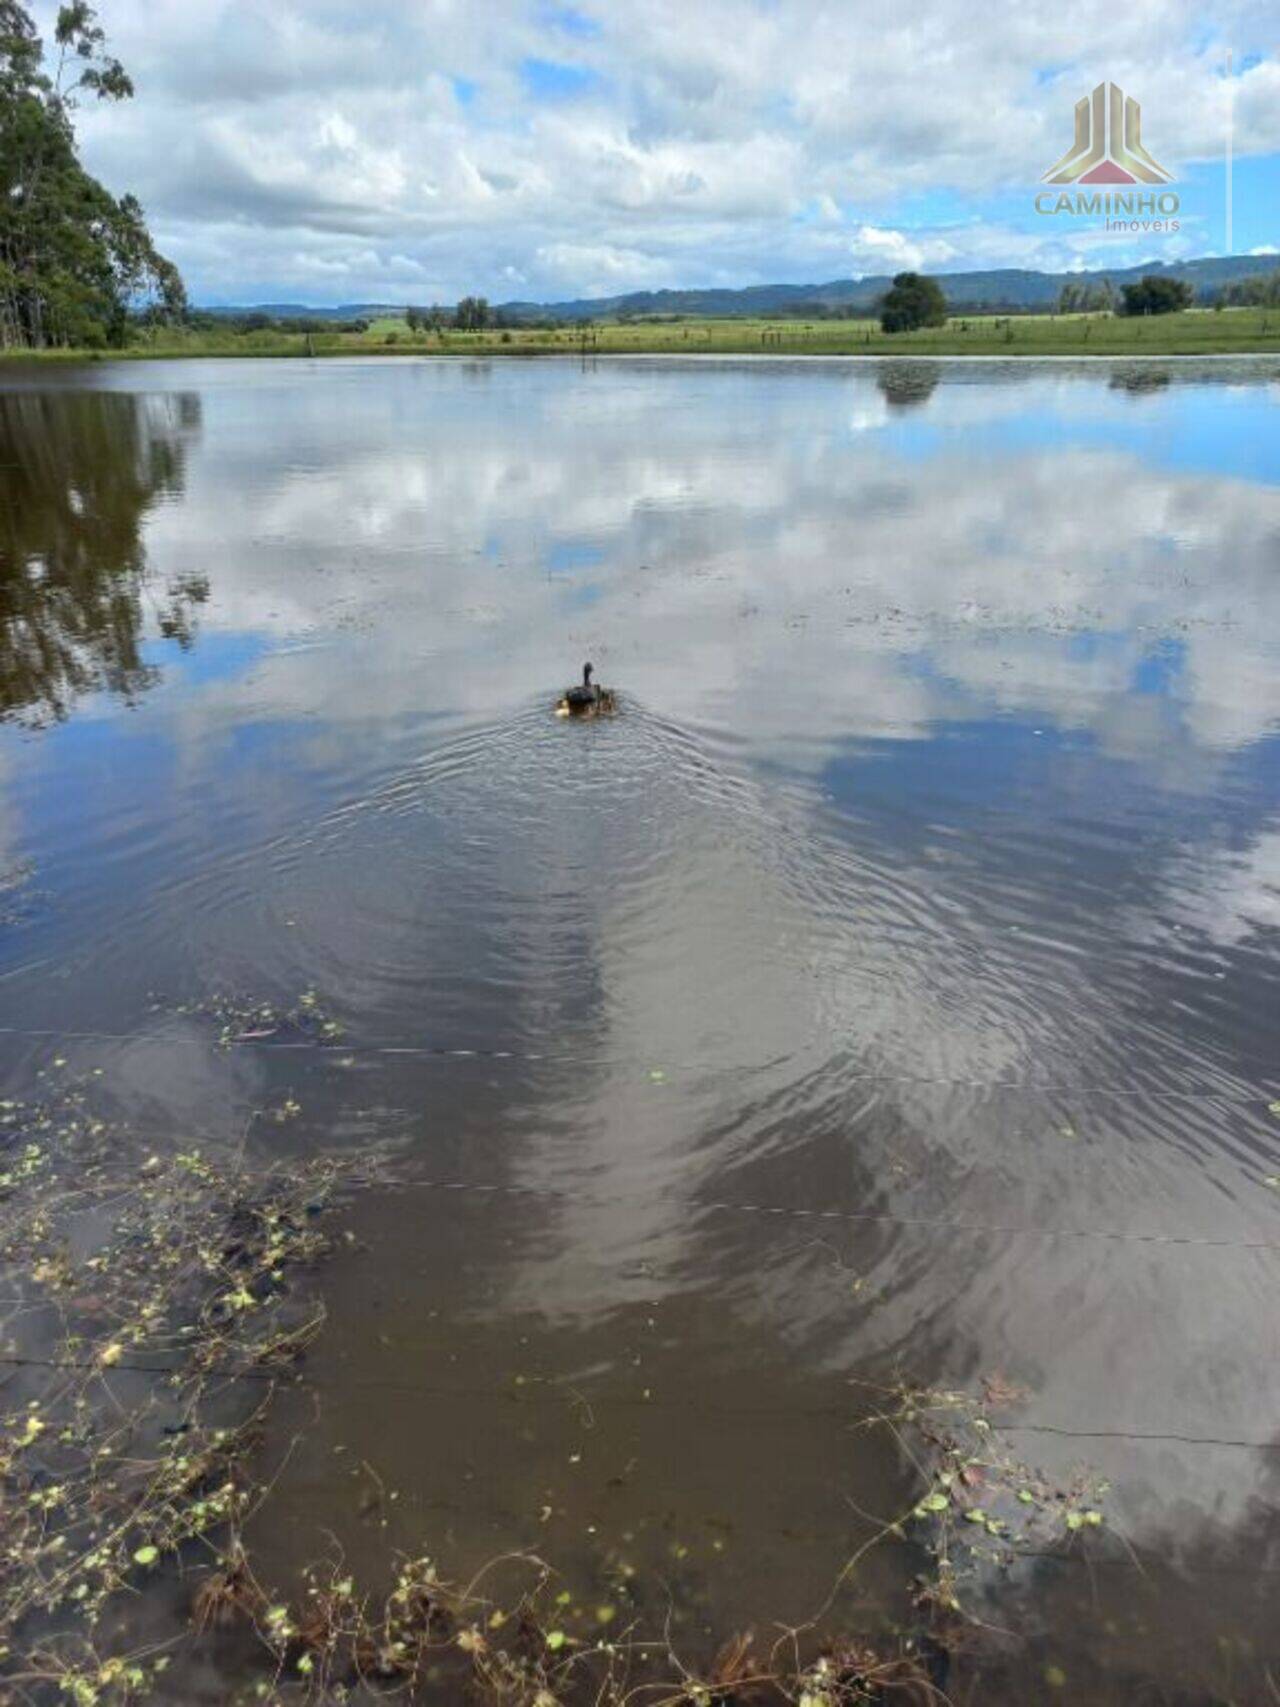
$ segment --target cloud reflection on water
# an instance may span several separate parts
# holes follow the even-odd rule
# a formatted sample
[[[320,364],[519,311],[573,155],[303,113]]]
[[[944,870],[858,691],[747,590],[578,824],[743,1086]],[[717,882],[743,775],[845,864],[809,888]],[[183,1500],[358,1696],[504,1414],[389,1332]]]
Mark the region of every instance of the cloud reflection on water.
[[[1183,383],[1133,395],[1077,368],[949,369],[906,392],[876,367],[635,364],[439,367],[407,364],[213,373],[182,499],[152,511],[143,526],[148,557],[170,577],[208,570],[212,590],[192,663],[171,662],[115,748],[122,766],[139,727],[174,755],[164,797],[141,771],[121,784],[136,815],[115,838],[124,900],[103,885],[102,930],[77,952],[86,997],[135,975],[115,964],[126,941],[174,982],[258,973],[339,990],[358,1034],[495,1041],[579,1058],[528,1069],[481,1154],[505,1184],[563,1193],[530,1234],[490,1250],[483,1316],[526,1311],[571,1337],[650,1297],[715,1299],[741,1326],[743,1363],[767,1340],[808,1370],[859,1370],[908,1353],[949,1380],[1001,1367],[1038,1387],[1038,1415],[1130,1427],[1173,1416],[1189,1433],[1275,1414],[1279,1344],[1263,1300],[1272,1254],[1039,1238],[1017,1227],[1270,1238],[1275,1202],[1259,1184],[1271,1140],[1256,1064],[1274,1046],[1275,734],[1280,714],[1280,459],[1250,480],[1223,471],[1240,432],[1274,432],[1275,383]],[[585,654],[631,705],[609,731],[559,731],[542,713]],[[844,1208],[889,1219],[845,1226],[734,1219],[715,1202]],[[1251,1459],[1211,1489],[1190,1455],[1176,1462],[1196,1497],[1238,1516],[1253,1495]],[[1155,1531],[1167,1520],[1147,1468],[1130,1466],[1129,1508]],[[983,1089],[1004,1080],[1121,1088],[1121,1100]],[[417,1086],[430,1167],[432,1115],[470,1116]],[[250,640],[203,673],[215,641]]]
[[[833,375],[678,374],[628,366],[583,376],[569,368],[511,375],[393,375],[393,401],[347,381],[332,413],[318,414],[301,387],[270,398],[275,450],[264,466],[250,439],[214,438],[185,505],[158,516],[150,529],[157,553],[206,561],[208,538],[219,538],[218,590],[209,623],[267,636],[340,636],[337,652],[296,654],[219,691],[259,715],[319,712],[330,722],[383,718],[422,704],[421,666],[429,659],[435,700],[457,713],[493,711],[548,692],[584,647],[598,653],[631,694],[681,720],[731,727],[755,747],[797,752],[868,737],[917,737],[954,718],[1003,714],[1108,734],[1145,663],[1165,650],[1170,679],[1161,688],[1192,748],[1235,748],[1261,737],[1280,717],[1274,636],[1280,631],[1280,487],[1178,467],[1156,412],[1187,407],[1184,388],[1135,403],[1078,379],[1045,381],[1054,405],[1064,389],[1071,404],[1052,447],[1029,446],[992,457],[975,444],[991,414],[1043,413],[1045,399],[1021,386],[941,385],[898,436],[843,430],[857,396],[880,396],[869,374]],[[1131,448],[1095,447],[1081,392],[1098,417],[1126,411]],[[567,572],[550,565],[572,547],[597,560]],[[1264,420],[1275,404],[1260,386],[1248,395]],[[373,635],[379,663],[374,672],[360,634]],[[226,490],[243,489],[246,500],[228,512]]]

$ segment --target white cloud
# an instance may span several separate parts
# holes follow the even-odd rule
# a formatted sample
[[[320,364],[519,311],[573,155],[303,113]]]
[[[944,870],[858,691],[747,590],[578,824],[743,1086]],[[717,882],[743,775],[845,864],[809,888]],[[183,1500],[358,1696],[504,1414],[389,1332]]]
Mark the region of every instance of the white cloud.
[[[955,260],[960,252],[946,239],[916,239],[899,230],[862,225],[850,241],[850,251],[859,273],[875,273],[896,272],[903,269],[917,269],[927,264],[944,265]]]
[[[602,244],[555,243],[540,247],[535,258],[542,276],[581,281],[581,293],[585,295],[606,295],[634,289],[671,285],[677,282],[666,263],[655,259],[638,250],[625,250]]]
[[[763,7],[746,0],[622,0],[583,8],[597,28],[588,35],[559,29],[532,0],[496,0],[466,9],[449,0],[282,0],[268,11],[251,0],[114,0],[106,22],[139,87],[134,104],[81,113],[88,161],[116,187],[136,190],[199,296],[238,297],[258,286],[314,288],[316,267],[293,267],[295,254],[372,257],[349,266],[342,295],[405,297],[417,289],[389,264],[390,255],[411,256],[443,297],[475,288],[497,296],[514,268],[527,295],[573,294],[619,282],[743,283],[909,265],[1064,265],[1083,243],[1039,228],[991,229],[972,218],[977,199],[1028,191],[1065,143],[1075,96],[1099,76],[1111,76],[1142,98],[1145,140],[1175,169],[1220,153],[1232,92],[1238,154],[1280,152],[1280,65],[1265,56],[1228,84],[1220,73],[1226,49],[1270,40],[1271,11],[1258,0],[1233,0],[1216,10],[1211,35],[1192,0],[1118,8],[1101,0],[974,12],[959,0],[932,0],[902,28],[815,0]],[[954,213],[905,220],[907,198],[922,196]],[[1106,261],[1144,258],[1110,245]]]

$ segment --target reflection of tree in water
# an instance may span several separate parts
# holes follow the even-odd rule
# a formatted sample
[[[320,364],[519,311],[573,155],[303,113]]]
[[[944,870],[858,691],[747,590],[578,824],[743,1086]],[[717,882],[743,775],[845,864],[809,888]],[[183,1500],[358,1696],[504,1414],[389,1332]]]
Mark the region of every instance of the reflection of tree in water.
[[[1112,374],[1109,381],[1109,389],[1124,391],[1137,396],[1161,391],[1169,386],[1171,378],[1168,370],[1142,366],[1132,367],[1119,367]]]
[[[0,717],[38,724],[65,717],[78,695],[104,687],[131,700],[155,680],[158,672],[141,655],[149,612],[154,631],[186,648],[193,640],[195,609],[208,596],[207,582],[197,576],[178,579],[160,590],[150,584],[141,534],[143,519],[157,499],[182,491],[186,443],[200,428],[199,398],[193,394],[157,397],[90,391],[0,393]]]
[[[878,368],[876,384],[888,403],[893,406],[910,407],[924,403],[930,398],[941,378],[942,368],[937,362],[890,362]]]

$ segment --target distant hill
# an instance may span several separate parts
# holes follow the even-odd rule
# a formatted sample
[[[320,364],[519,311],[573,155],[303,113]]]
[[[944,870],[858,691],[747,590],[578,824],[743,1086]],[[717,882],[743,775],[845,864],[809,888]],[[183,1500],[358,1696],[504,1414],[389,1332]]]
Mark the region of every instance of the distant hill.
[[[890,274],[812,284],[780,284],[731,289],[641,291],[605,298],[587,298],[549,304],[514,302],[501,305],[505,313],[518,318],[599,319],[621,315],[752,316],[795,312],[807,305],[827,309],[871,309],[892,283]],[[1200,296],[1208,296],[1226,283],[1276,270],[1280,256],[1235,256],[1168,263],[1152,261],[1128,268],[1110,268],[1082,273],[1049,273],[1023,269],[1011,269],[934,274],[954,311],[1014,311],[1051,308],[1066,283],[1112,281],[1117,287],[1155,272],[1187,280]]]
[[[494,305],[512,320],[552,319],[568,322],[629,316],[749,317],[823,310],[871,310],[892,282],[888,274],[807,284],[782,283],[733,289],[719,288],[645,291],[548,303],[513,301]],[[1067,283],[1111,281],[1118,287],[1153,272],[1187,280],[1201,299],[1208,299],[1221,285],[1280,269],[1280,255],[1219,257],[1175,262],[1148,261],[1134,267],[1057,274],[1016,268],[935,274],[954,312],[1014,312],[1050,308]],[[266,314],[274,318],[370,319],[404,314],[405,304],[356,303],[322,308],[295,302],[212,307],[208,312],[221,315]]]

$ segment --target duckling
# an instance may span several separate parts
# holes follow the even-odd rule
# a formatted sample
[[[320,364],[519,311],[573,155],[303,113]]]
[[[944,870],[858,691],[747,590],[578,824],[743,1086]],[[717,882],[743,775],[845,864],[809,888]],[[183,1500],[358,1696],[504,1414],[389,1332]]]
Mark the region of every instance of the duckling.
[[[582,685],[573,687],[567,690],[555,707],[555,714],[560,717],[591,717],[616,711],[616,697],[614,691],[592,684],[594,666],[589,662],[584,665]]]

